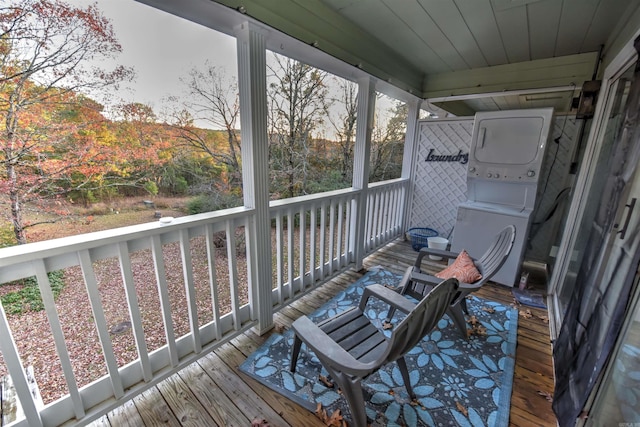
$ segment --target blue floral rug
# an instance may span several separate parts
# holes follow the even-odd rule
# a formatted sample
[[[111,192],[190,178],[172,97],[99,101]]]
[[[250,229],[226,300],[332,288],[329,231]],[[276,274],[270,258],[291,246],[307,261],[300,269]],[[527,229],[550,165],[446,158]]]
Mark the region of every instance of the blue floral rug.
[[[471,297],[467,302],[476,333],[467,342],[446,315],[440,322],[437,328],[405,357],[414,389],[418,399],[414,402],[409,398],[396,363],[392,363],[367,378],[364,382],[367,415],[375,426],[508,426],[517,333],[517,309],[475,297]],[[295,374],[289,372],[290,351],[293,341],[293,333],[288,331],[282,335],[274,334],[240,366],[241,370],[263,384],[314,412],[319,402],[329,415],[339,408],[347,421],[350,417],[347,403],[334,388],[329,388],[319,380],[319,375],[329,376],[316,357],[303,344]],[[382,269],[374,269],[341,292],[309,316],[315,323],[357,304],[365,286],[376,283],[397,286],[402,277]],[[372,298],[367,305],[367,316],[380,327],[389,306]],[[391,323],[397,323],[401,312]]]

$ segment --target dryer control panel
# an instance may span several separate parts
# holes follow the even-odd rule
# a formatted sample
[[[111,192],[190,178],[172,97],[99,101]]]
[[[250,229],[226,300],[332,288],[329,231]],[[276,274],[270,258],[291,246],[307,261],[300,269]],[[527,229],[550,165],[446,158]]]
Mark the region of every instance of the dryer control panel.
[[[539,178],[538,168],[534,169],[493,166],[491,166],[480,164],[471,164],[468,169],[468,178],[480,178],[494,180],[520,182],[537,182]]]

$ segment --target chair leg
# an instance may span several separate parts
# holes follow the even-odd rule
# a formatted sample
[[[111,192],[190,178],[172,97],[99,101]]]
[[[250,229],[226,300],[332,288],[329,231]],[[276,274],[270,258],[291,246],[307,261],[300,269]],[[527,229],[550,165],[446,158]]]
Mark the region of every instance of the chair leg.
[[[400,357],[396,362],[397,362],[399,368],[406,388],[409,396],[412,400],[416,398],[416,396],[413,391],[409,375],[407,366],[404,357]]]
[[[466,297],[464,297],[460,300],[459,304],[463,307],[462,308],[465,314],[469,315],[469,311],[468,310],[466,301]]]
[[[468,338],[466,323],[464,316],[463,311],[459,304],[454,304],[456,305],[451,306],[447,309],[447,313],[461,333],[465,339],[469,339]]]
[[[291,372],[295,372],[297,361],[301,347],[302,342],[300,338],[299,338],[297,334],[294,334],[294,343],[292,347],[290,366],[290,370]]]
[[[392,305],[389,310],[385,319],[385,322],[390,323],[393,316],[395,312],[395,309]]]
[[[332,377],[341,389],[343,395],[349,406],[352,418],[353,427],[367,427],[368,423],[365,406],[365,402],[361,383],[362,379],[358,377],[354,377],[343,373],[335,371],[325,366]]]

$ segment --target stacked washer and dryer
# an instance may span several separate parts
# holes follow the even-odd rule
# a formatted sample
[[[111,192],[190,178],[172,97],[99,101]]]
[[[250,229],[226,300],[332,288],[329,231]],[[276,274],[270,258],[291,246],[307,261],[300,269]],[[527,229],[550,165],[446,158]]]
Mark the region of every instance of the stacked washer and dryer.
[[[513,248],[505,263],[491,280],[511,287],[517,282],[527,242],[536,202],[542,164],[549,137],[553,115],[553,108],[494,112],[477,113],[475,117],[467,173],[467,200],[459,205],[451,245],[451,251],[467,250],[473,258],[481,256],[491,243],[495,235],[508,225],[513,224],[517,230]]]

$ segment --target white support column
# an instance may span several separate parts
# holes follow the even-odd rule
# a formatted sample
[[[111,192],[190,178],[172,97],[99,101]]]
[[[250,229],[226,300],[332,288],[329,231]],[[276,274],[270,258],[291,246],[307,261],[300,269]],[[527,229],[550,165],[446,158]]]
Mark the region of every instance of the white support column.
[[[8,320],[2,304],[0,302],[0,351],[2,353],[20,404],[28,425],[35,427],[40,427],[44,425],[38,408],[32,394],[27,375],[18,351],[18,348],[12,336]],[[2,414],[0,414],[0,421],[2,421]]]
[[[403,232],[407,230],[409,222],[411,204],[410,206],[411,199],[409,196],[412,191],[414,175],[413,164],[417,149],[417,141],[418,123],[420,110],[421,100],[417,98],[407,102],[408,109],[407,120],[403,157],[403,163],[402,167],[401,178],[409,180],[409,184],[404,187],[403,197],[402,220],[402,228]]]
[[[273,328],[271,256],[271,234],[269,214],[269,182],[266,81],[266,41],[265,34],[251,23],[245,22],[237,28],[237,45],[241,125],[241,143],[244,203],[246,207],[255,209],[255,216],[246,225],[248,273],[251,292],[249,296],[252,309],[252,318],[258,320],[257,333],[262,334]]]
[[[356,270],[362,269],[365,249],[364,241],[365,235],[365,227],[370,164],[371,136],[374,124],[375,106],[375,79],[370,77],[358,80],[358,96],[356,137],[354,151],[353,180],[353,188],[361,191],[356,203],[351,230],[352,242],[351,246],[354,250]]]

